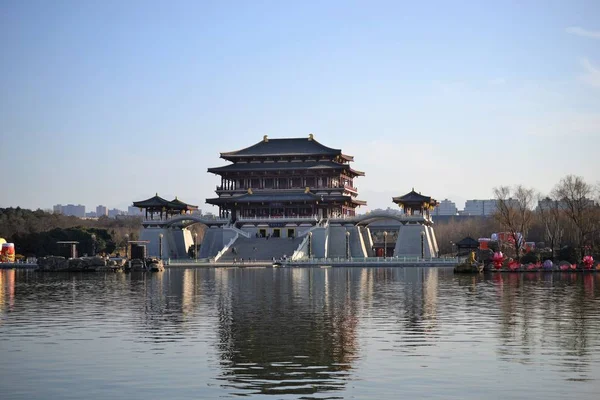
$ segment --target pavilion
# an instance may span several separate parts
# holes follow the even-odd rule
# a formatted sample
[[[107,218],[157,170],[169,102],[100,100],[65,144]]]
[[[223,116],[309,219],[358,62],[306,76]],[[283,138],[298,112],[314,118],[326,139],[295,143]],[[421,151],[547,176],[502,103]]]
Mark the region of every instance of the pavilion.
[[[160,220],[171,217],[175,215],[188,214],[198,210],[198,206],[188,204],[180,200],[176,197],[171,202],[161,197],[156,192],[156,195],[148,199],[140,201],[134,201],[133,206],[145,211],[145,219],[147,220],[150,214],[150,220],[154,220],[154,215],[157,214]]]
[[[433,228],[433,221],[430,214],[438,203],[434,198],[415,192],[414,187],[410,192],[402,196],[393,197],[392,201],[399,206],[402,212],[402,223],[399,230],[394,255],[399,256],[437,257],[439,251]]]

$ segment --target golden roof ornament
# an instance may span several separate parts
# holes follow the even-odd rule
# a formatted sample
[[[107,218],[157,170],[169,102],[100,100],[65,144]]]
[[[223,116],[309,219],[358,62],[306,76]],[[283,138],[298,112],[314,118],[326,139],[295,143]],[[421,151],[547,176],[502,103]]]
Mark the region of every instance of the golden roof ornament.
[[[308,139],[310,141],[314,140],[313,134],[311,133],[310,132]]]
[[[265,135],[263,137],[263,142],[266,142],[264,143],[268,142],[268,137],[269,136]]]

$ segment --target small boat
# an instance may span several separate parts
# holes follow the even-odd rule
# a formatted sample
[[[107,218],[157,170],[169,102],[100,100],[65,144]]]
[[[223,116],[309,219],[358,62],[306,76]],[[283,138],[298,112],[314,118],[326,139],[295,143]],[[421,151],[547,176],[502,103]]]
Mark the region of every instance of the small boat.
[[[274,262],[272,265],[273,268],[279,268],[283,266],[283,264],[281,262],[277,261],[278,262]]]

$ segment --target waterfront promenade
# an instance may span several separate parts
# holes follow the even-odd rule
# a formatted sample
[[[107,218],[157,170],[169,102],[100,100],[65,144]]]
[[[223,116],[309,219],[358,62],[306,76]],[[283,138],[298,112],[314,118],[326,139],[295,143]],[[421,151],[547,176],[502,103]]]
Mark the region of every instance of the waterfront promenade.
[[[405,257],[390,257],[386,258],[380,257],[357,258],[348,259],[342,258],[316,258],[301,260],[287,261],[277,260],[281,267],[322,267],[326,266],[335,267],[454,267],[459,263],[459,259],[451,257],[433,258]],[[204,259],[195,260],[193,259],[167,259],[165,262],[165,267],[172,268],[184,267],[185,268],[208,268],[231,267],[247,268],[272,267],[274,263],[273,261],[263,260],[238,262],[226,261],[219,261],[215,262]],[[38,264],[30,263],[0,263],[0,269],[36,269]]]
[[[343,258],[339,257],[337,258],[312,258],[312,259],[277,261],[282,267],[321,267],[325,266],[338,267],[446,267],[454,267],[459,263],[459,259],[453,257],[431,258],[409,257],[369,257]],[[273,267],[274,261],[263,260],[238,262],[225,261],[227,262],[213,262],[206,260],[166,260],[165,267]]]

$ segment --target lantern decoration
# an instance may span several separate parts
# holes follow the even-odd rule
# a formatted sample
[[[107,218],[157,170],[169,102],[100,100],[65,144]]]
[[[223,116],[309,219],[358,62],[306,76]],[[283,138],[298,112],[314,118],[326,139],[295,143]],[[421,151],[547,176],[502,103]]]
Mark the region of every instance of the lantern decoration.
[[[594,265],[594,260],[592,256],[588,255],[588,256],[583,257],[583,260],[584,268],[588,270],[592,269],[593,263]]]
[[[543,268],[548,270],[553,268],[553,262],[550,260],[545,260],[543,264]]]
[[[510,260],[508,264],[508,266],[511,271],[515,271],[516,270],[520,267],[520,263],[519,262],[514,260]]]
[[[504,258],[504,256],[502,252],[495,252],[492,258],[492,261],[495,269],[501,269],[503,264]]]
[[[570,265],[568,264],[564,264],[560,265],[560,270],[563,271],[568,271],[570,267]]]

